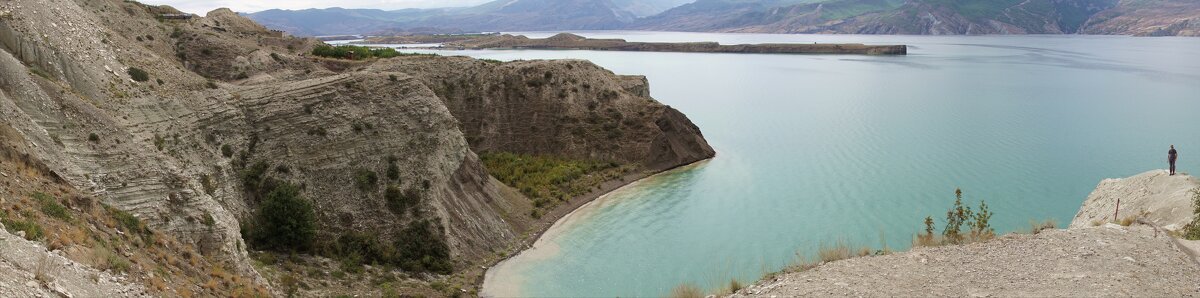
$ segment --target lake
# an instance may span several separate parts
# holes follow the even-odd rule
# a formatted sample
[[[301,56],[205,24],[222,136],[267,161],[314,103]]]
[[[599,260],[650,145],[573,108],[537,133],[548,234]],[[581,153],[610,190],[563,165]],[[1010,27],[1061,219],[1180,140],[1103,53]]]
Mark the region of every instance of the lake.
[[[908,56],[704,54],[676,53],[570,51],[435,51],[441,54],[505,60],[524,59],[588,59],[619,74],[647,75],[653,97],[684,112],[698,125],[719,155],[713,160],[643,180],[600,199],[558,223],[532,249],[492,269],[484,286],[486,294],[504,296],[662,296],[683,282],[714,290],[734,279],[749,283],[801,256],[812,257],[820,245],[843,241],[876,248],[907,249],[926,216],[934,216],[940,227],[959,187],[970,207],[985,199],[994,215],[991,223],[1001,233],[1027,229],[1031,220],[1053,219],[1064,227],[1099,181],[1165,167],[1168,144],[1179,147],[1183,173],[1200,169],[1200,39],[1093,36],[885,36],[726,34],[639,32],[577,32],[588,37],[670,42],[715,41],[727,44],[772,42],[910,44]],[[546,37],[554,33],[527,33],[532,37]]]

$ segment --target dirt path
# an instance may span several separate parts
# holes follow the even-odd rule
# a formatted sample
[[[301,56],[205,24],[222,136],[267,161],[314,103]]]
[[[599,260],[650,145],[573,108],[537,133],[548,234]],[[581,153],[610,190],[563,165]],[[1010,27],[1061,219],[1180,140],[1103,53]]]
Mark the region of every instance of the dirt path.
[[[1200,267],[1168,237],[1146,226],[1126,227],[1110,225],[1064,230],[1048,230],[1036,235],[1009,235],[986,243],[932,248],[919,248],[912,251],[884,256],[858,258],[830,263],[808,271],[781,275],[740,291],[734,297],[886,296],[1029,297],[1073,296],[1078,297],[1117,296],[1163,297],[1200,296]]]

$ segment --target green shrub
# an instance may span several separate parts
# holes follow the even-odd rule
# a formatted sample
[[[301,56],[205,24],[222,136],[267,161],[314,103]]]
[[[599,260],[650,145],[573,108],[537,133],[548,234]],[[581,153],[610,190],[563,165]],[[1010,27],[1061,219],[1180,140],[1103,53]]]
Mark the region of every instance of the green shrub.
[[[69,221],[72,217],[65,207],[59,203],[56,199],[44,193],[36,192],[31,195],[35,200],[39,202],[42,212],[47,215],[62,220]]]
[[[398,181],[400,178],[400,170],[397,164],[397,159],[393,156],[389,156],[388,161],[388,166],[386,172],[387,178],[391,181]]]
[[[200,182],[205,194],[214,195],[216,188],[211,178],[208,174],[201,174],[200,177]]]
[[[943,236],[946,240],[956,244],[962,242],[961,226],[973,216],[970,207],[965,207],[962,203],[962,193],[961,189],[956,189],[956,199],[952,208],[947,213],[947,220],[945,228],[943,231]]]
[[[377,186],[378,182],[377,174],[373,171],[368,170],[364,169],[361,169],[356,171],[354,178],[356,186],[361,190],[365,192],[375,190]]]
[[[288,182],[277,182],[267,195],[258,209],[254,222],[256,229],[251,231],[253,244],[260,249],[282,251],[305,251],[309,249],[314,238],[316,230],[316,220],[314,210],[310,202],[300,196],[299,188]]]
[[[442,229],[439,225],[428,220],[422,220],[412,224],[400,232],[397,237],[394,245],[397,251],[397,261],[399,266],[407,271],[430,272],[444,274],[449,274],[453,270],[450,258],[449,247],[444,237]]]
[[[215,220],[211,214],[212,213],[210,213],[206,211],[204,214],[204,218],[202,219],[203,224],[211,229],[215,226]]]
[[[377,235],[360,232],[352,232],[340,236],[333,248],[335,256],[340,259],[343,264],[342,271],[356,271],[358,268],[352,268],[364,264],[385,264],[394,262],[396,253],[394,248],[379,241]]]
[[[394,214],[404,214],[409,210],[418,206],[420,199],[419,194],[413,190],[409,190],[405,191],[394,185],[390,185],[385,192],[385,198],[387,206]]]
[[[88,137],[88,141],[93,142],[98,142],[99,140],[99,136],[95,133],[90,133]]]
[[[960,244],[968,242],[985,241],[995,237],[995,231],[990,225],[990,220],[993,214],[989,209],[985,201],[980,201],[978,212],[974,211],[969,207],[963,206],[961,189],[956,189],[955,194],[956,198],[954,204],[946,213],[947,219],[940,239],[932,233],[935,231],[933,217],[924,218],[925,233],[917,236],[914,242],[914,246],[933,246],[949,244]],[[968,230],[964,233],[961,228],[965,225]]]
[[[265,190],[270,190],[264,188],[265,175],[269,168],[268,164],[260,161],[242,170],[241,175],[244,187],[246,192],[256,196],[265,193]]]
[[[144,82],[149,80],[149,74],[145,71],[139,68],[133,67],[129,67],[127,70],[128,75],[134,80],[140,82]]]
[[[223,156],[227,158],[231,158],[232,157],[234,152],[233,151],[231,145],[227,144],[225,144],[221,146],[221,152]]]

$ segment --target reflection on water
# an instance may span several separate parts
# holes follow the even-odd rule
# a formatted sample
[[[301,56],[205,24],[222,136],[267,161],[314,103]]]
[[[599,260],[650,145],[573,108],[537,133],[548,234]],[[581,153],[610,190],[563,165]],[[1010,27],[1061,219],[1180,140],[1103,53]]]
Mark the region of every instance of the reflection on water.
[[[657,176],[614,193],[559,222],[531,250],[489,271],[485,292],[529,296],[658,296],[682,282],[714,287],[735,278],[748,282],[791,261],[799,253],[810,256],[822,242],[845,240],[862,245],[906,249],[926,216],[938,218],[953,201],[954,188],[962,188],[972,206],[983,198],[995,213],[992,223],[1001,233],[1027,227],[1030,220],[1052,218],[1066,225],[1086,196],[1102,178],[1125,177],[1162,166],[1167,145],[1200,150],[1200,77],[1200,44],[1195,39],[1074,36],[852,36],[614,32],[581,32],[584,36],[642,41],[717,41],[721,43],[818,42],[900,43],[913,45],[908,56],[759,55],[572,51],[447,51],[438,53],[502,60],[531,59],[587,59],[618,73],[647,75],[653,97],[686,113],[720,154],[704,165]],[[1182,160],[1181,168],[1200,168],[1200,159]]]

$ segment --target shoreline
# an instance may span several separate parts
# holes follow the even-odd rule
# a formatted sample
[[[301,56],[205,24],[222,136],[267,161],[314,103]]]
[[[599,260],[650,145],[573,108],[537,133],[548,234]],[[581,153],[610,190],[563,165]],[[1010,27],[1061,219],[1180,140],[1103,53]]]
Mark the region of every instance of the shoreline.
[[[482,274],[477,275],[474,285],[479,290],[479,294],[485,297],[483,290],[483,285],[492,269],[517,257],[530,250],[535,248],[535,244],[545,237],[550,230],[562,222],[564,223],[584,207],[590,206],[618,190],[635,185],[655,176],[667,173],[672,171],[689,167],[698,167],[712,160],[716,156],[660,170],[649,170],[625,175],[620,179],[612,180],[604,182],[599,189],[574,198],[547,213],[540,219],[532,223],[527,231],[537,231],[521,239],[516,242],[511,255],[485,263]]]

